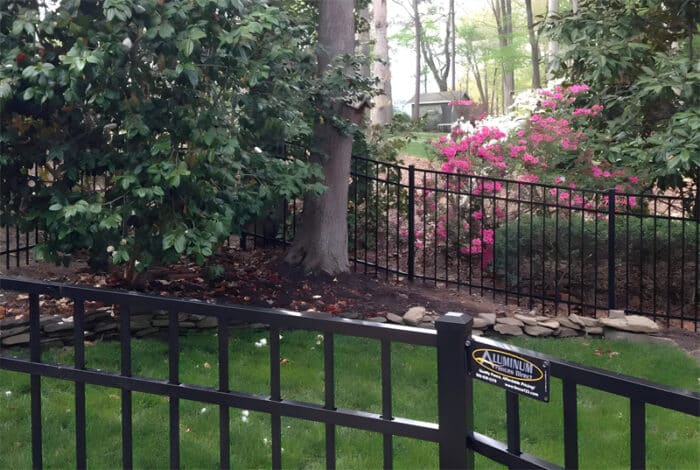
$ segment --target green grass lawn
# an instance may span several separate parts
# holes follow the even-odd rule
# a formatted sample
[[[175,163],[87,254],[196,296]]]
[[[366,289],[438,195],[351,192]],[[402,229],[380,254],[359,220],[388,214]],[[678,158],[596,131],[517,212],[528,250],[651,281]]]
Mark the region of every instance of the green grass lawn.
[[[447,135],[446,133],[428,132],[415,132],[411,134],[413,137],[399,153],[402,155],[408,155],[432,160],[436,158],[436,150],[433,146],[432,142],[436,141],[441,136]]]
[[[697,391],[700,368],[694,360],[676,348],[596,340],[547,340],[521,339],[516,344],[565,359]],[[629,405],[626,399],[579,386],[578,399],[581,468],[629,468]],[[393,397],[394,415],[428,421],[437,420],[436,385],[436,351],[431,348],[396,344],[392,346]],[[337,407],[381,412],[380,345],[376,340],[336,337],[336,385]],[[696,418],[647,406],[647,462],[649,468],[695,469],[700,461],[700,421]],[[0,370],[0,460],[2,469],[31,468],[29,376]],[[323,403],[323,347],[315,332],[289,331],[282,333],[282,396],[286,398]],[[42,379],[44,462],[47,468],[74,468],[74,384],[54,379]],[[88,465],[92,468],[111,468],[121,466],[120,390],[87,385]],[[560,381],[553,379],[550,404],[521,398],[522,450],[563,466],[563,441]],[[168,399],[134,392],[134,463],[137,468],[168,468]],[[181,463],[185,468],[214,468],[218,466],[218,408],[209,404],[181,401]],[[266,394],[269,386],[269,349],[253,344],[268,335],[266,331],[238,331],[231,337],[230,354],[231,389]],[[270,420],[266,414],[231,409],[231,463],[238,468],[270,468]],[[323,425],[294,419],[282,418],[283,467],[292,468],[325,468]],[[217,337],[200,333],[181,338],[180,373],[184,383],[217,386]],[[380,468],[382,464],[382,438],[378,434],[338,427],[337,432],[337,468]],[[505,442],[505,398],[503,390],[475,381],[475,426],[477,431]],[[133,340],[133,375],[167,378],[167,344],[159,339]],[[396,468],[437,468],[437,445],[404,438],[394,438]],[[87,367],[118,371],[120,359],[119,344],[110,342],[86,346]],[[43,354],[44,361],[72,364],[72,349],[52,349]],[[477,468],[494,468],[498,465],[477,456]]]

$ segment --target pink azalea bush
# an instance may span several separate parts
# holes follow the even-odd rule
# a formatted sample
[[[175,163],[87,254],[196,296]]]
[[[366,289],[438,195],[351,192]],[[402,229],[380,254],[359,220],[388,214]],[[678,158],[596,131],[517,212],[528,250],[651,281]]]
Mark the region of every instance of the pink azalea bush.
[[[523,125],[507,134],[497,127],[483,123],[468,133],[458,127],[454,128],[449,137],[444,136],[434,144],[443,160],[441,170],[457,176],[435,178],[434,190],[417,191],[416,198],[418,215],[427,218],[428,224],[434,230],[417,231],[415,237],[417,247],[422,248],[432,243],[435,247],[456,248],[464,256],[479,255],[484,268],[493,260],[494,230],[506,216],[502,200],[507,191],[517,191],[520,198],[531,192],[535,200],[570,208],[602,209],[609,204],[607,195],[580,191],[616,189],[619,193],[635,193],[644,183],[643,178],[595,153],[587,147],[589,130],[595,128],[604,117],[603,106],[597,104],[587,107],[579,105],[577,98],[590,90],[586,84],[577,84],[567,87],[558,86],[551,90],[538,90],[538,105],[530,113]],[[634,196],[621,195],[616,198],[616,204],[636,208],[638,203]],[[493,178],[508,179],[510,184]]]

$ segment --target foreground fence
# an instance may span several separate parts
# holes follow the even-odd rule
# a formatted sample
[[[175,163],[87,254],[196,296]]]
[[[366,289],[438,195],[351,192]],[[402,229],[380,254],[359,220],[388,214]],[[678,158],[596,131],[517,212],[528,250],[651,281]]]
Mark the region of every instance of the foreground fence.
[[[327,468],[335,468],[337,425],[379,433],[383,436],[383,467],[392,468],[394,435],[438,443],[440,468],[474,468],[474,452],[506,466],[520,468],[562,468],[558,465],[520,451],[519,395],[512,391],[506,391],[507,443],[500,442],[474,430],[472,376],[475,371],[471,359],[478,351],[489,351],[517,358],[525,358],[544,369],[543,378],[558,377],[563,383],[563,421],[564,467],[577,469],[579,461],[577,387],[586,386],[628,398],[630,405],[630,463],[632,468],[643,468],[645,464],[645,411],[648,404],[698,417],[700,413],[700,395],[570,363],[486,339],[470,337],[472,319],[463,313],[449,313],[436,321],[436,331],[267,309],[220,305],[140,294],[0,277],[0,289],[26,294],[30,319],[30,359],[21,359],[0,350],[0,368],[30,375],[32,462],[34,468],[42,468],[43,420],[52,417],[42,417],[42,377],[75,382],[75,450],[77,468],[86,468],[86,384],[121,389],[122,466],[127,469],[133,466],[132,392],[138,392],[169,397],[169,467],[178,468],[180,464],[180,429],[179,400],[192,400],[219,406],[220,464],[223,469],[231,467],[230,440],[230,407],[269,413],[271,417],[271,448],[273,469],[283,466],[281,416],[325,423],[325,455]],[[335,334],[376,339],[381,343],[382,414],[335,408]],[[395,416],[392,410],[392,395],[396,393],[391,382],[391,344],[396,342],[432,347],[437,351],[437,389],[438,423],[416,421]],[[280,364],[280,329],[303,329],[321,332],[324,337],[323,351],[325,399],[323,403],[309,403],[285,399],[281,393]],[[262,396],[232,390],[229,382],[229,330],[227,324],[231,321],[269,324],[269,344],[270,386],[269,395]],[[218,320],[218,387],[212,388],[182,384],[179,375],[179,312],[214,317]],[[130,317],[134,308],[169,311],[168,342],[169,378],[164,380],[132,376]],[[84,330],[85,304],[88,300],[119,305],[121,360],[120,370],[109,372],[86,368]],[[41,295],[69,298],[73,305],[74,366],[45,363],[41,361]],[[500,360],[489,358],[491,367]]]
[[[697,330],[700,322],[700,212],[696,198],[673,197],[659,194],[627,194],[616,190],[598,191],[420,169],[354,157],[348,209],[350,256],[357,269],[364,272],[459,286],[481,294],[489,293],[507,303],[516,302],[554,315],[581,312],[594,316],[598,311],[617,308]],[[289,240],[293,237],[301,204],[294,202],[276,207],[274,216],[244,232],[243,238]]]

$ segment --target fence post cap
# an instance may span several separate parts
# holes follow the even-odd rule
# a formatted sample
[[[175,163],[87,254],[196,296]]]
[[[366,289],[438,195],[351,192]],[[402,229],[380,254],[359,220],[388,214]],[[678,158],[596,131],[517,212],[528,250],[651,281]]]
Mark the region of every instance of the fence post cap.
[[[458,312],[448,312],[441,316],[435,321],[436,325],[441,324],[449,324],[466,325],[472,323],[472,317],[466,313]]]

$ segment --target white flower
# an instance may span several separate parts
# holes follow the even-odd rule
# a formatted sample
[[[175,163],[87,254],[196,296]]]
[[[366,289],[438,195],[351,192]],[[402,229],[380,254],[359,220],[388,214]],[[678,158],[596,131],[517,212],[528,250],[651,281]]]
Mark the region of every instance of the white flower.
[[[202,414],[207,412],[207,408],[205,407],[203,407],[200,411],[201,415]]]
[[[257,347],[261,347],[267,345],[267,339],[265,338],[263,338],[256,342],[255,341],[255,346]]]
[[[255,151],[253,152],[260,154],[262,153],[262,149],[258,148],[260,147],[255,146],[253,150]]]
[[[115,250],[114,246],[110,245],[111,246],[108,246],[106,250],[108,254],[109,253],[113,253]]]
[[[128,50],[129,50],[132,48],[133,44],[129,37],[126,37],[122,42],[121,44]]]
[[[5,395],[6,397],[10,397],[12,394],[12,392],[8,390],[9,391],[5,391]]]

